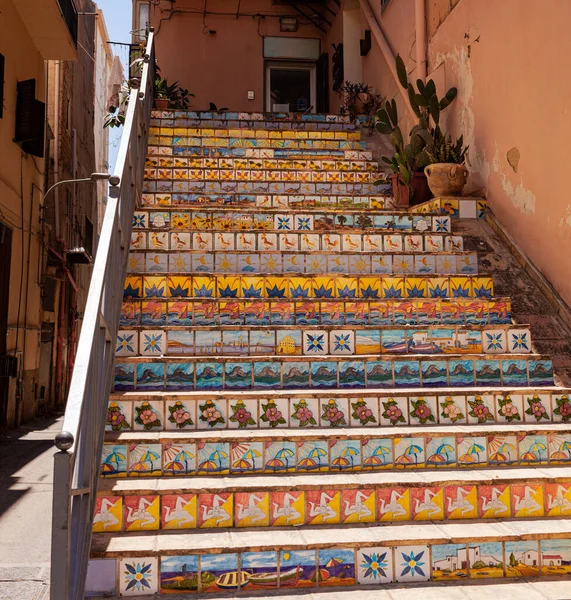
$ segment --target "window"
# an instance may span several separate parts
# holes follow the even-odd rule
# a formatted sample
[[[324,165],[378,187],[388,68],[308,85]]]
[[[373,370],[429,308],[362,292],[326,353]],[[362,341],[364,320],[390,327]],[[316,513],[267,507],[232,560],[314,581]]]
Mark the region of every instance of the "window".
[[[150,25],[149,10],[149,3],[139,3],[138,26],[137,24],[139,37],[144,38],[148,30]]]

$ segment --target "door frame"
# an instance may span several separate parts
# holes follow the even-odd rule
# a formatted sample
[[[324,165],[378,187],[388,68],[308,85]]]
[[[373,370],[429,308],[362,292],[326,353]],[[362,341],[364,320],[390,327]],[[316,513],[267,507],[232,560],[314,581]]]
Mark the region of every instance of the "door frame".
[[[280,59],[266,59],[264,67],[264,103],[266,112],[272,112],[271,92],[270,88],[271,76],[271,69],[280,70],[306,70],[310,72],[310,99],[311,113],[316,113],[317,93],[317,72],[316,61],[296,61]]]

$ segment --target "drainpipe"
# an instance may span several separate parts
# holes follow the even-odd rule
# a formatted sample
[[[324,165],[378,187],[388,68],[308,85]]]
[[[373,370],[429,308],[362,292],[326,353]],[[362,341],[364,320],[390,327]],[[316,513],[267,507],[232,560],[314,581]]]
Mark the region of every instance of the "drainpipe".
[[[427,57],[426,34],[425,11],[425,0],[415,0],[415,15],[416,37],[416,64],[417,78],[425,82],[427,74]]]
[[[400,84],[396,70],[395,57],[370,5],[370,0],[359,0],[361,9],[385,59],[391,73],[392,74],[403,97],[405,105],[416,123],[417,118],[410,104],[406,90]]]

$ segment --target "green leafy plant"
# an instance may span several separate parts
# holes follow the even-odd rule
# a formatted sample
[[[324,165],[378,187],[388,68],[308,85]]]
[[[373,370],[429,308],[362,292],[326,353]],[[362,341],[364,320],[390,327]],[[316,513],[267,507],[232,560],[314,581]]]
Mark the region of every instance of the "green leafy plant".
[[[209,111],[211,112],[215,112],[219,113],[221,112],[225,112],[229,110],[227,107],[223,107],[219,108],[217,106],[214,102],[210,102],[209,105]]]
[[[463,136],[461,136],[453,144],[451,134],[445,134],[436,146],[436,144],[426,148],[426,154],[430,160],[430,164],[439,163],[445,163],[464,164],[469,147],[463,145]]]
[[[341,115],[349,115],[351,122],[357,121],[357,115],[372,115],[378,110],[382,103],[383,99],[381,95],[373,93],[373,88],[365,83],[353,83],[349,81],[345,81],[343,85],[338,90],[343,99],[343,105],[340,110]]]
[[[154,97],[158,99],[166,99],[169,103],[169,108],[185,110],[190,106],[190,97],[194,97],[194,94],[190,94],[188,90],[180,86],[178,80],[170,85],[167,80],[159,76],[156,76],[154,84]]]

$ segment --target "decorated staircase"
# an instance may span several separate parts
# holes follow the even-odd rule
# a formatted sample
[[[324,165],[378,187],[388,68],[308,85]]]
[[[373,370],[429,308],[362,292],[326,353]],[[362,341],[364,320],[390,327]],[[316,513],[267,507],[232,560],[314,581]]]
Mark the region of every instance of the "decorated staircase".
[[[341,588],[370,591],[399,583],[413,589],[424,582],[522,579],[568,577],[571,570],[571,429],[571,394],[555,383],[548,339],[533,317],[541,295],[522,274],[512,288],[506,273],[517,279],[518,265],[492,246],[498,242],[483,221],[485,202],[473,199],[437,199],[413,212],[396,212],[358,129],[340,116],[167,112],[153,113],[142,203],[135,216],[116,354],[116,382],[109,403],[88,578],[88,595],[133,597],[157,594],[287,594],[297,589]],[[527,300],[515,312],[507,293],[518,287]]]

